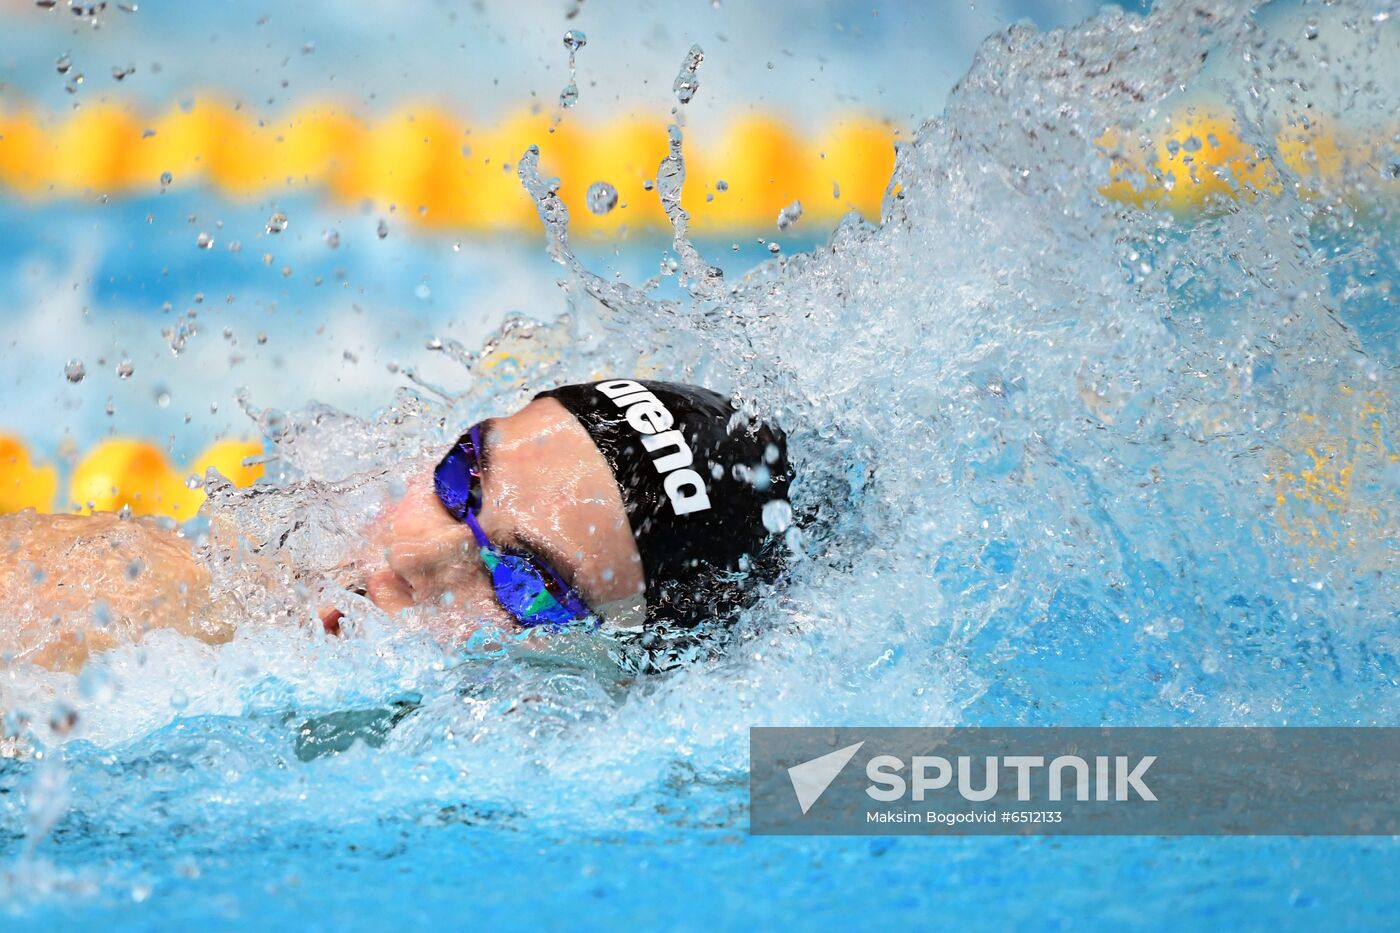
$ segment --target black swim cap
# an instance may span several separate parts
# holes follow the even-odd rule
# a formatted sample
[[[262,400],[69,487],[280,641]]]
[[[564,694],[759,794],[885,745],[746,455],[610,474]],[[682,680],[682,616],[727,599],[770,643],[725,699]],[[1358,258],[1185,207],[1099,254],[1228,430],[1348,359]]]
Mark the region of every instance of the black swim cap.
[[[782,430],[744,417],[727,398],[702,387],[665,382],[616,379],[561,387],[539,394],[559,401],[586,430],[613,471],[640,554],[646,579],[647,641],[654,648],[727,613],[743,601],[732,571],[745,571],[744,579],[772,581],[782,569],[783,541],[765,525],[764,508],[775,501],[768,525],[786,525],[788,489],[792,476]],[[652,658],[651,667],[666,667]]]

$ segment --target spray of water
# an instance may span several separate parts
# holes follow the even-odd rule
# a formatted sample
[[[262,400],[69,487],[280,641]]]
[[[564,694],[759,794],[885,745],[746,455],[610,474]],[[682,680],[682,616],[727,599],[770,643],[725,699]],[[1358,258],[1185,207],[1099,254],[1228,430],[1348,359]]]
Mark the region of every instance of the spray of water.
[[[562,272],[568,312],[547,323],[517,317],[483,348],[430,344],[462,364],[462,388],[415,383],[368,421],[317,406],[286,413],[247,408],[270,441],[269,487],[243,491],[211,480],[205,547],[218,590],[244,616],[238,637],[218,648],[160,635],[98,659],[105,702],[83,703],[66,800],[98,800],[107,823],[135,822],[151,789],[181,788],[188,821],[211,794],[254,817],[316,789],[316,812],[328,821],[449,804],[491,820],[649,825],[657,806],[696,821],[734,822],[752,724],[1390,722],[1396,720],[1394,623],[1400,616],[1397,531],[1395,185],[1385,155],[1357,157],[1324,182],[1290,172],[1279,140],[1304,121],[1382,140],[1396,24],[1359,3],[1255,16],[1245,4],[1159,3],[1148,17],[1110,11],[1073,30],[1042,34],[1018,25],[989,39],[939,117],[900,149],[878,226],[849,216],[820,250],[770,261],[731,281],[706,261],[686,230],[683,135],[674,127],[656,187],[672,223],[683,298],[669,299],[591,273],[569,247],[567,211],[532,148],[517,166]],[[390,621],[347,594],[349,639],[325,639],[302,626],[355,548],[359,526],[415,465],[480,416],[514,409],[542,387],[607,374],[655,375],[713,385],[787,428],[795,467],[792,581],[745,617],[739,644],[721,661],[622,688],[613,674],[569,655],[534,663],[479,643],[444,651],[410,621]],[[1208,101],[1277,179],[1257,186],[1225,173],[1220,197],[1191,217],[1105,197],[1117,161],[1164,133],[1166,116]],[[35,710],[78,691],[71,678],[32,671],[6,683],[8,705]],[[96,767],[94,749],[114,749],[121,768]]]

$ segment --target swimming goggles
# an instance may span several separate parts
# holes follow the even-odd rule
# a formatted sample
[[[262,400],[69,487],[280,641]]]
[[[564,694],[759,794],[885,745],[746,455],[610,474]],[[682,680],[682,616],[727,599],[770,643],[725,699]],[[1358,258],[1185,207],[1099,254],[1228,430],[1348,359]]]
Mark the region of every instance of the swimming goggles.
[[[574,589],[567,584],[556,570],[527,550],[493,546],[476,518],[482,506],[480,425],[474,425],[452,448],[435,469],[434,480],[437,496],[447,511],[470,528],[478,546],[479,554],[490,574],[496,597],[503,608],[523,627],[546,625],[559,627],[586,621],[596,624],[598,618]]]

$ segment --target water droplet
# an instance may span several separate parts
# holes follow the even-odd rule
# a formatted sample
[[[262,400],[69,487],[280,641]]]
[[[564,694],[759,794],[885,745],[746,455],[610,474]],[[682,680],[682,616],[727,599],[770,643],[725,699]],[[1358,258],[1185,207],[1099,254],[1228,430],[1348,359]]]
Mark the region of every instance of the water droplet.
[[[377,237],[382,240],[387,238],[389,232],[386,220],[380,219],[377,226]]]
[[[265,345],[269,339],[265,331],[259,331],[256,335],[256,342],[260,345]]]
[[[618,200],[618,192],[612,185],[604,181],[599,181],[592,184],[587,191],[586,200],[588,208],[593,214],[601,216],[610,213],[616,205]]]
[[[786,500],[776,499],[766,503],[762,510],[762,520],[765,527],[769,532],[776,534],[784,532],[792,523],[793,512],[790,504]]]
[[[68,361],[64,369],[64,374],[66,378],[70,383],[75,384],[81,383],[85,377],[86,371],[84,363],[80,360],[73,359]]]
[[[118,365],[116,369],[116,373],[122,380],[129,379],[134,373],[134,367],[131,359],[123,359]]]
[[[572,107],[577,103],[578,95],[578,89],[576,81],[576,52],[587,44],[586,34],[579,30],[569,30],[564,34],[563,43],[569,52],[569,82],[561,92],[559,100],[561,108],[567,109]]]
[[[781,250],[780,245],[776,242],[770,242],[767,247],[768,251],[772,254],[778,254]]]
[[[729,185],[727,181],[723,179],[721,179],[716,182],[715,187],[718,192],[727,192],[729,189]]]
[[[788,228],[798,221],[802,215],[803,209],[801,202],[795,199],[791,204],[781,210],[777,217],[777,229],[784,230]]]
[[[648,191],[652,191],[654,187],[654,183],[653,180],[648,178],[643,180],[642,184],[643,190]]]
[[[124,67],[120,66],[112,66],[110,72],[113,79],[117,81],[122,81],[126,77],[135,73],[135,65],[128,65]]]
[[[155,399],[158,406],[163,409],[168,408],[171,402],[171,395],[169,391],[165,390],[161,390],[156,393]]]
[[[189,474],[186,478],[184,483],[186,488],[193,491],[202,488],[203,483],[199,476],[195,474]]]
[[[340,236],[337,230],[331,229],[323,232],[323,241],[330,249],[336,249],[340,244]]]
[[[684,105],[692,100],[699,87],[697,71],[704,58],[704,53],[699,45],[692,45],[673,84],[673,89],[679,102]]]
[[[279,211],[272,214],[267,221],[266,226],[266,231],[270,234],[278,234],[284,231],[288,225],[288,220],[285,214]]]
[[[202,232],[197,236],[196,244],[199,249],[208,250],[214,246],[215,240],[213,236],[206,232]]]
[[[161,173],[159,180],[162,193],[173,181],[173,176],[171,172],[167,171]]]
[[[59,56],[55,63],[55,67],[58,74],[66,74],[71,68],[71,60],[70,53],[66,52]]]
[[[1304,33],[1306,39],[1310,41],[1318,39],[1319,33],[1319,28],[1316,22],[1309,21],[1305,26]]]

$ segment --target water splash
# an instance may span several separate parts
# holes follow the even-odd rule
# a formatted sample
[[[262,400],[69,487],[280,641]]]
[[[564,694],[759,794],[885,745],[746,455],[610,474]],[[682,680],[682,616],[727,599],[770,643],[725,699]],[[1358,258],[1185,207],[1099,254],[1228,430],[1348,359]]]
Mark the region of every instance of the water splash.
[[[1234,4],[1160,3],[1145,17],[1112,10],[1073,30],[1041,34],[1020,25],[990,38],[938,118],[901,146],[878,226],[849,216],[819,249],[772,260],[727,281],[710,268],[689,236],[681,129],[673,128],[655,186],[674,228],[671,252],[684,292],[672,299],[593,274],[572,250],[559,180],[540,177],[537,148],[517,163],[563,278],[568,313],[548,323],[515,318],[483,348],[439,340],[431,348],[462,365],[460,386],[435,386],[418,376],[372,420],[316,406],[286,413],[244,405],[268,441],[269,485],[241,491],[211,478],[203,542],[216,584],[242,625],[233,643],[215,648],[163,633],[100,658],[106,702],[85,702],[68,676],[31,671],[4,684],[6,708],[27,710],[39,743],[56,696],[81,710],[67,762],[71,806],[115,831],[148,820],[154,792],[175,820],[201,825],[201,792],[220,787],[222,814],[266,826],[284,806],[310,807],[327,823],[434,812],[449,800],[487,820],[651,827],[657,808],[698,819],[740,799],[748,724],[1019,722],[1126,723],[1393,722],[1400,473],[1396,468],[1395,200],[1378,159],[1359,159],[1328,180],[1288,167],[1280,130],[1324,124],[1364,137],[1384,126],[1384,54],[1396,27],[1346,3],[1316,11],[1317,39],[1284,14],[1256,17]],[[791,514],[765,514],[796,554],[791,581],[748,614],[737,650],[718,663],[624,688],[565,640],[553,662],[530,664],[483,642],[445,651],[426,637],[421,617],[392,621],[344,590],[350,638],[326,639],[305,623],[353,555],[360,526],[424,459],[481,416],[514,409],[540,388],[606,372],[710,383],[787,428],[795,469]],[[1279,185],[1226,183],[1203,213],[1189,215],[1104,197],[1132,150],[1154,151],[1164,118],[1207,105],[1225,112],[1230,132],[1282,174]],[[1328,51],[1323,82],[1299,44]],[[0,802],[8,826],[23,832],[24,816]],[[519,794],[546,781],[556,794]],[[1164,178],[1161,154],[1145,165]]]
[[[717,295],[721,286],[722,270],[704,260],[689,238],[689,216],[682,206],[681,201],[686,174],[683,152],[683,135],[679,126],[674,124],[668,128],[668,154],[659,165],[656,178],[656,189],[663,208],[673,228],[673,247],[679,258],[682,286],[691,290],[698,299]]]

